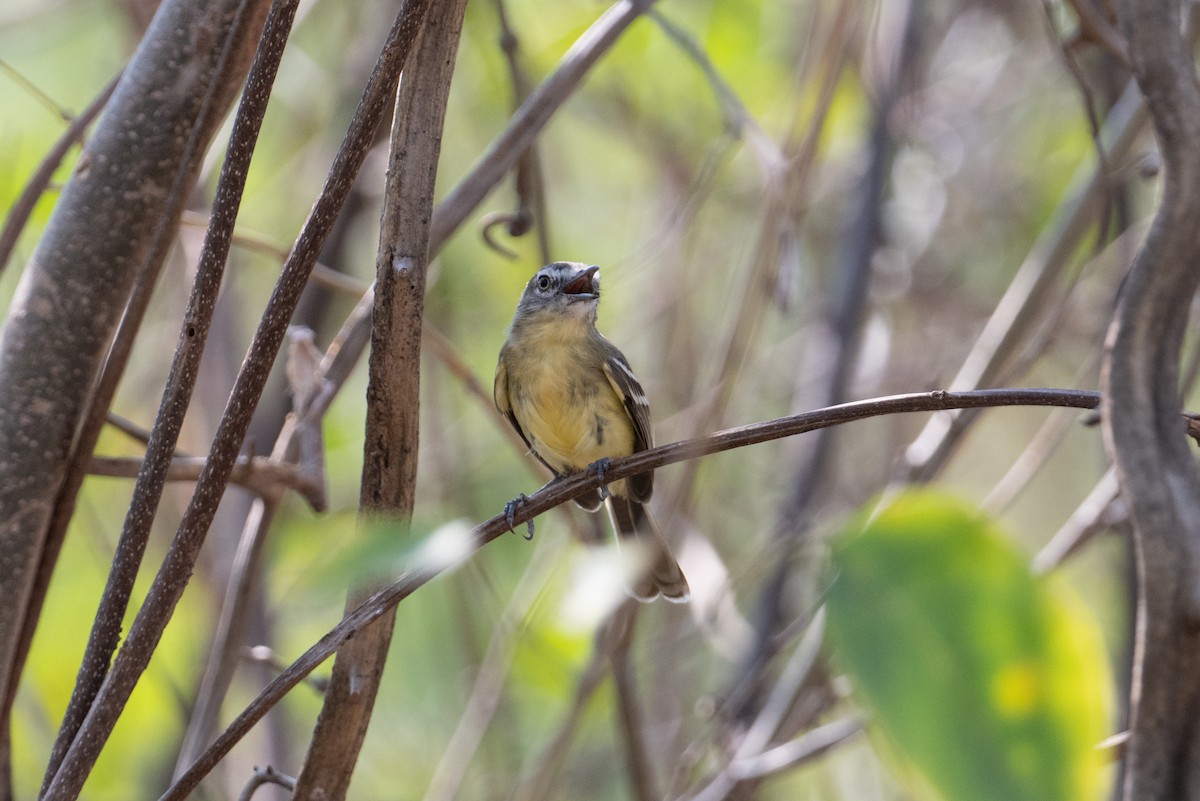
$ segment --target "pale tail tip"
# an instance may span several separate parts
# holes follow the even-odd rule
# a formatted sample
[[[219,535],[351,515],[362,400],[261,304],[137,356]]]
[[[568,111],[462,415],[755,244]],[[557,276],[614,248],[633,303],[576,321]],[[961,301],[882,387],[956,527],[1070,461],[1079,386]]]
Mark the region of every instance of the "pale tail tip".
[[[649,603],[661,598],[673,604],[685,604],[691,600],[690,588],[685,580],[664,585],[655,584],[645,587],[628,588],[628,594],[636,600],[643,603]]]

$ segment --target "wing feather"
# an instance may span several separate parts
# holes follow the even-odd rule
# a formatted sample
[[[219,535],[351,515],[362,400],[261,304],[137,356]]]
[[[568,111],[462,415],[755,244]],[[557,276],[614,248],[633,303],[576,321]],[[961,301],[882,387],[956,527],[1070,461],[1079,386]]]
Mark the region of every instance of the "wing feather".
[[[653,440],[649,404],[643,388],[633,372],[623,354],[614,346],[606,341],[608,352],[604,365],[604,372],[613,388],[621,398],[634,430],[633,453],[653,447]],[[643,502],[649,499],[653,488],[653,473],[646,473],[632,477],[629,481],[631,492],[635,499]]]

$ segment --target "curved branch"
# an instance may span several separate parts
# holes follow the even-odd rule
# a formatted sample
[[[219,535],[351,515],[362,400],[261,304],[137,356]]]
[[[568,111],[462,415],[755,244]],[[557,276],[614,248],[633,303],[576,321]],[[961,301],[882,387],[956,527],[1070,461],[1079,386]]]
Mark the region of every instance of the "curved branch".
[[[1181,11],[1179,0],[1124,0],[1121,14],[1132,65],[1154,126],[1164,165],[1163,193],[1154,222],[1134,262],[1108,335],[1103,372],[1105,441],[1115,463],[1134,526],[1138,568],[1139,591],[1131,705],[1131,738],[1124,790],[1126,800],[1192,798],[1200,796],[1200,584],[1200,484],[1176,410],[1179,394],[1179,356],[1189,308],[1200,278],[1195,267],[1200,248],[1200,98],[1192,56],[1180,31]]]
[[[1049,389],[998,389],[958,393],[939,391],[901,395],[853,402],[721,431],[711,435],[660,446],[613,462],[605,471],[604,481],[611,482],[666,465],[866,418],[898,413],[940,411],[968,408],[1008,406],[1042,406],[1093,409],[1101,402],[1099,393],[1081,390]],[[454,555],[446,559],[447,549],[435,549],[444,558],[416,564],[392,583],[369,597],[271,682],[159,800],[182,801],[268,710],[358,631],[374,622],[430,580],[468,560],[477,550],[510,530],[503,512],[476,526],[454,550]],[[511,522],[515,527],[557,506],[600,488],[601,482],[596,472],[583,472],[551,483],[532,495],[516,508]]]

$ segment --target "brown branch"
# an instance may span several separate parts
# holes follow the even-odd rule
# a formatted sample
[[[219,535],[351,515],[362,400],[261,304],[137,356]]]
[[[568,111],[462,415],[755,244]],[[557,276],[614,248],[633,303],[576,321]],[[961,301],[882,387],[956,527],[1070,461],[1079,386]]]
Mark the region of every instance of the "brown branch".
[[[1126,280],[1106,344],[1102,381],[1106,394],[1102,413],[1106,445],[1115,463],[1134,528],[1139,586],[1130,717],[1131,736],[1124,779],[1125,801],[1157,801],[1200,797],[1200,498],[1200,485],[1185,434],[1176,413],[1180,388],[1180,350],[1200,275],[1195,268],[1200,252],[1200,100],[1193,55],[1180,30],[1181,8],[1179,0],[1127,0],[1118,4],[1133,69],[1151,117],[1164,164],[1162,194],[1153,224]]]
[[[629,599],[612,615],[606,624],[613,629],[611,637],[610,663],[614,680],[617,730],[623,753],[630,790],[630,797],[636,801],[651,801],[661,797],[657,789],[652,765],[657,761],[649,751],[644,735],[643,709],[634,680],[634,671],[629,659],[639,608],[638,601]]]
[[[295,788],[296,779],[276,771],[269,765],[264,768],[255,767],[252,777],[243,788],[238,797],[238,801],[250,801],[259,788],[266,784],[274,784],[290,791]]]
[[[362,164],[386,109],[421,20],[412,2],[401,9],[320,194],[286,264],[255,333],[214,438],[205,467],[172,544],[105,682],[45,798],[74,799],[148,661],[191,575],[196,558],[216,511],[262,391],[309,273]],[[231,154],[249,155],[231,147]]]
[[[389,514],[404,526],[410,521],[416,498],[422,325],[427,270],[430,258],[429,231],[445,114],[467,0],[451,0],[441,3],[426,3],[427,9],[395,105],[376,268],[363,467],[359,506],[361,516]],[[345,796],[369,723],[392,637],[394,614],[385,614],[339,650],[322,708],[292,797],[297,801],[337,801]],[[347,610],[359,604],[372,587],[352,587],[346,600]]]
[[[1127,511],[1121,503],[1119,509],[1113,510],[1121,495],[1115,468],[1110,468],[1097,483],[1068,519],[1035,556],[1030,567],[1036,573],[1045,573],[1056,568],[1069,556],[1074,553],[1099,532],[1111,529],[1127,519]]]
[[[1091,167],[1082,167],[1071,183],[1054,219],[1045,227],[1025,258],[950,384],[951,391],[971,390],[996,382],[1042,318],[1043,310],[1056,296],[1054,289],[1066,271],[1083,238],[1093,227],[1109,178]],[[971,412],[930,420],[906,450],[903,471],[907,481],[927,481],[932,479],[950,457],[975,416]],[[1136,144],[1146,121],[1145,108],[1132,84],[1110,111],[1100,136],[1110,165],[1123,162]]]
[[[1068,0],[1069,4],[1075,12],[1082,30],[1090,40],[1096,42],[1125,66],[1129,66],[1129,57],[1125,43],[1116,29],[1099,9],[1089,0]]]
[[[76,382],[69,391],[79,402],[64,463],[35,476],[51,493],[42,547],[16,658],[19,665],[25,658],[85,472],[159,273],[173,241],[179,215],[199,171],[207,144],[221,122],[249,63],[268,4],[242,1],[214,5],[202,15],[188,3],[166,3],[118,84],[104,117],[76,168],[82,214],[67,199],[77,181],[71,180],[57,210],[67,217],[83,217],[102,230],[68,231],[58,242],[52,226],[41,246],[53,253],[43,269],[64,258],[74,262],[66,271],[81,267],[94,273],[87,286],[68,291],[97,299],[113,293],[103,314],[62,308],[67,318],[120,314],[102,325],[113,327],[98,340],[66,342],[75,351],[106,358],[90,397],[81,392],[78,376],[93,377],[95,369],[65,370]],[[123,537],[89,639],[77,678],[44,775],[42,791],[46,791],[103,680],[120,631],[121,621],[145,542]],[[64,366],[77,356],[57,358],[44,339],[38,338],[36,371],[48,363]],[[177,164],[168,182],[152,175],[165,164]],[[120,170],[106,170],[102,178],[89,175],[106,164],[120,164]],[[208,31],[203,37],[187,31]],[[48,419],[39,415],[39,427]]]
[[[940,411],[975,407],[1020,406],[1095,408],[1100,402],[1099,393],[1079,390],[1041,389],[1000,389],[958,393],[939,391],[858,401],[718,432],[712,435],[664,445],[612,462],[605,472],[605,481],[614,481],[663,466],[714,453],[805,433],[816,429],[889,414]],[[263,715],[358,631],[379,618],[433,578],[467,560],[475,551],[511,530],[503,512],[474,527],[466,541],[453,543],[454,549],[436,548],[440,560],[420,562],[361,604],[271,682],[159,800],[181,801]],[[512,525],[518,526],[555,507],[600,488],[600,478],[593,473],[579,473],[547,485],[516,507]]]
[[[513,116],[505,132],[492,143],[468,176],[446,196],[435,212],[430,238],[430,252],[435,253],[495,186],[513,167],[554,113],[573,92],[593,65],[615,42],[629,25],[653,4],[654,0],[618,0],[569,49],[553,73],[534,90]]]
[[[324,511],[323,486],[304,473],[298,465],[279,461],[269,457],[255,456],[239,456],[231,470],[229,482],[248,490],[261,497],[275,496],[287,488],[302,496],[316,512]],[[137,457],[118,457],[92,456],[88,469],[91,475],[118,478],[135,478],[144,466],[144,460]],[[170,482],[196,482],[203,473],[207,460],[203,457],[175,457],[170,462],[163,480]]]

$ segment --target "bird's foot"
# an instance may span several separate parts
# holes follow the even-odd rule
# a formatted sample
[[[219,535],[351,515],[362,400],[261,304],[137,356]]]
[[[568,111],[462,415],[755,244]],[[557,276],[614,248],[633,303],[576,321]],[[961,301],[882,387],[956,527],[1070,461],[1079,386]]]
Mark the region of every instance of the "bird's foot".
[[[505,518],[508,525],[509,530],[515,533],[515,517],[517,510],[527,501],[527,497],[523,492],[515,498],[507,502],[504,509]],[[526,522],[526,534],[522,536],[527,540],[532,540],[534,535],[535,528],[533,518]]]
[[[588,466],[587,471],[589,475],[593,474],[597,476],[600,482],[599,493],[602,500],[606,500],[610,494],[605,479],[605,473],[611,466],[611,459],[607,457],[603,457]]]

